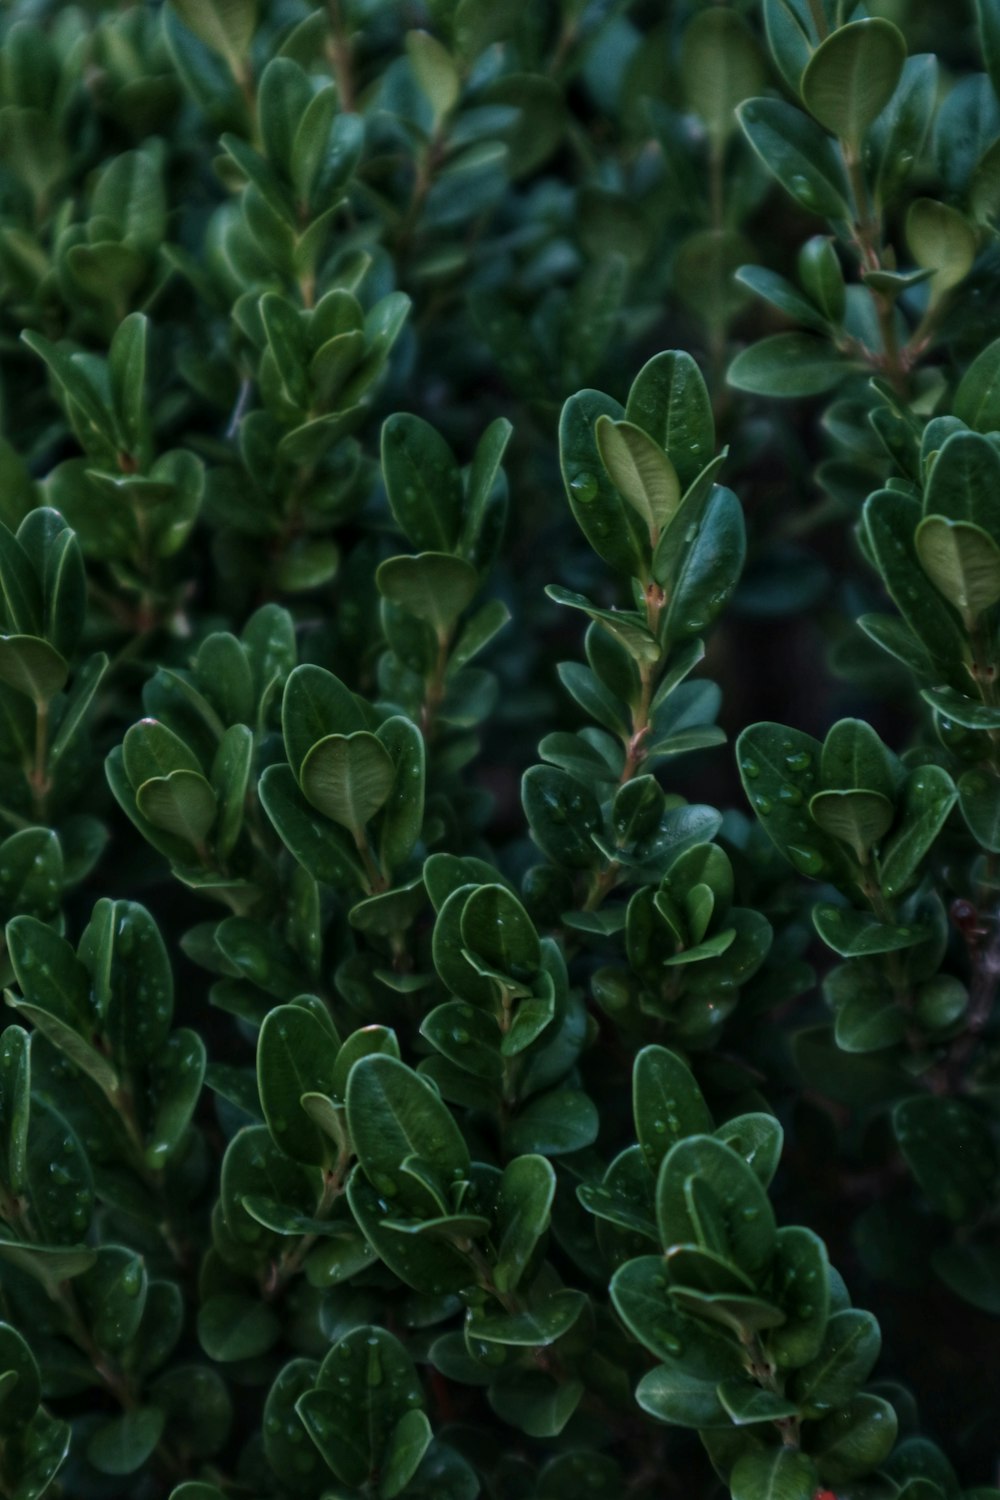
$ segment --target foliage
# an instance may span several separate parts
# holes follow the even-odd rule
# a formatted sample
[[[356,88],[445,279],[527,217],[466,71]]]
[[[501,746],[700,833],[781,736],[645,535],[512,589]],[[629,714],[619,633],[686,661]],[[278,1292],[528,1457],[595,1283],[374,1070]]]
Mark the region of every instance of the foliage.
[[[1000,6],[979,0],[973,26],[915,0],[868,11],[818,0],[656,7],[639,0],[170,0],[160,5],[12,0],[0,22],[0,969],[0,1495],[7,1500],[335,1500],[564,1500],[730,1493],[732,1500],[994,1500],[1000,1258],[996,992],[1000,955]]]

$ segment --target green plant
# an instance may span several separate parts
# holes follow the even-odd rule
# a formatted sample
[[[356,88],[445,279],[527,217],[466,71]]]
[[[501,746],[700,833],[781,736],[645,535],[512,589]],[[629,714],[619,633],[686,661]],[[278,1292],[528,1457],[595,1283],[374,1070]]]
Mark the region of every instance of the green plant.
[[[991,0],[943,42],[942,7],[898,0],[875,15],[814,0],[725,5],[489,0],[170,0],[161,6],[12,2],[0,22],[0,968],[0,1497],[158,1500],[565,1500],[723,1493],[748,1500],[997,1500],[993,1318],[1000,1314],[996,993],[1000,967],[1000,363],[1000,11]]]

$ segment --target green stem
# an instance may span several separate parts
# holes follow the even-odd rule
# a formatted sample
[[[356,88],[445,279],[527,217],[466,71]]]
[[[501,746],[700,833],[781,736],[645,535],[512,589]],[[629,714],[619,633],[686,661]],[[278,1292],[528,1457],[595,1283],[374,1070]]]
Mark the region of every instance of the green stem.
[[[33,805],[37,820],[41,822],[46,821],[48,792],[51,788],[47,767],[49,714],[47,702],[36,701],[35,737],[33,762],[29,780],[31,785]]]

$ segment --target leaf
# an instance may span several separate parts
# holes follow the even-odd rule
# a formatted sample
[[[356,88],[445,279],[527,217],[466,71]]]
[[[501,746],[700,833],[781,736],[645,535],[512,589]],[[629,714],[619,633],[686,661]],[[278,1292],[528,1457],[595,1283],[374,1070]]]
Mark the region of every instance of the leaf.
[[[952,408],[954,415],[976,432],[985,434],[1000,430],[1000,339],[996,339],[979,352],[964,373],[955,393]],[[1000,9],[990,7],[997,11],[996,62],[1000,66]]]
[[[962,613],[970,624],[1000,600],[1000,548],[990,535],[973,523],[950,520],[943,516],[931,515],[924,518],[917,529],[915,544],[920,565],[937,590]]]
[[[448,553],[455,548],[461,523],[462,496],[460,471],[452,453],[444,439],[424,419],[405,413],[396,413],[383,423],[381,452],[383,475],[390,506],[397,524],[412,545],[420,551]]]
[[[825,943],[841,956],[850,958],[865,957],[912,947],[926,937],[926,932],[920,928],[884,923],[870,913],[857,911],[830,903],[822,903],[813,910],[814,926]]]
[[[8,1323],[4,1322],[0,1324],[0,1381],[12,1373],[16,1378],[11,1388],[4,1386],[0,1399],[0,1432],[8,1434],[26,1426],[34,1416],[41,1398],[41,1384],[38,1366],[28,1345],[20,1333]]]
[[[736,126],[735,109],[747,98],[757,94],[765,81],[764,61],[757,43],[742,17],[731,11],[713,8],[695,14],[684,31],[681,64],[685,93],[690,106],[704,120],[715,142],[724,143]]]
[[[864,521],[876,565],[881,573],[887,589],[905,621],[942,668],[939,678],[952,675],[954,663],[963,660],[964,642],[960,624],[926,577],[917,556],[914,537],[922,516],[919,502],[906,495],[884,488],[870,496],[864,507]]]
[[[525,1370],[516,1367],[503,1372],[490,1384],[488,1396],[491,1407],[502,1421],[534,1438],[553,1438],[560,1434],[573,1416],[584,1393],[583,1381],[575,1379],[558,1379],[540,1370]]]
[[[457,103],[461,89],[461,78],[455,62],[445,47],[428,32],[413,30],[406,34],[406,52],[418,84],[430,104],[434,125],[436,129]]]
[[[153,718],[145,718],[129,728],[123,740],[122,753],[125,771],[134,789],[153,779],[165,778],[178,769],[201,775],[201,767],[197,757],[185,742],[168,726]]]
[[[468,1337],[503,1346],[537,1348],[547,1347],[563,1337],[577,1322],[587,1304],[586,1294],[576,1289],[561,1289],[551,1293],[544,1300],[535,1302],[527,1309],[515,1312],[488,1312],[471,1315],[468,1324]]]
[[[171,0],[173,8],[182,20],[206,46],[223,56],[235,74],[240,76],[249,51],[257,20],[257,0]]]
[[[973,1306],[993,1315],[1000,1313],[1000,1251],[994,1245],[969,1242],[945,1244],[932,1253],[932,1265],[937,1275],[954,1294]]]
[[[197,851],[204,850],[204,841],[215,823],[217,814],[216,796],[209,782],[199,771],[177,770],[164,777],[153,778],[141,784],[136,790],[136,804],[140,813],[151,825],[186,841]]]
[[[845,858],[837,843],[819,829],[808,814],[808,801],[816,788],[821,746],[809,736],[777,724],[759,723],[744,730],[736,743],[737,759],[746,794],[769,838],[801,873],[817,878],[842,873]]]
[[[0,1179],[15,1196],[25,1191],[27,1144],[30,1109],[30,1036],[22,1027],[9,1023],[0,1034]]]
[[[717,1389],[719,1399],[736,1426],[752,1425],[757,1423],[781,1421],[798,1415],[798,1410],[794,1403],[777,1392],[763,1388],[743,1375],[721,1382]]]
[[[742,508],[732,491],[719,486],[711,494],[691,536],[689,526],[685,531],[682,546],[675,551],[669,546],[657,549],[653,569],[657,581],[666,586],[670,597],[663,628],[670,643],[701,634],[719,613],[738,584],[746,553],[746,539]],[[665,542],[670,543],[675,527],[665,534]],[[684,523],[683,511],[677,518],[677,527]]]
[[[670,350],[652,357],[640,370],[630,389],[625,414],[627,422],[642,429],[665,452],[678,476],[683,491],[686,495],[715,455],[715,431],[712,407],[704,379],[696,362],[686,351]]]
[[[820,124],[857,150],[866,131],[890,100],[900,79],[906,59],[906,42],[898,28],[881,17],[851,22],[838,28],[823,41],[811,58],[802,76],[800,87],[804,103]]]
[[[729,1480],[732,1500],[811,1500],[819,1487],[819,1476],[813,1460],[795,1448],[779,1447],[760,1452],[750,1452],[738,1459]]]
[[[104,1422],[94,1431],[87,1444],[86,1453],[90,1464],[101,1473],[113,1476],[126,1476],[139,1470],[153,1452],[159,1440],[165,1424],[165,1413],[155,1405],[136,1408]]]
[[[604,467],[618,490],[645,522],[653,546],[659,534],[669,523],[679,506],[681,497],[680,483],[675,469],[662,449],[640,428],[626,421],[613,422],[609,416],[601,416],[595,426],[596,442]]]
[[[610,1292],[613,1305],[628,1329],[654,1356],[691,1378],[713,1384],[736,1374],[742,1368],[738,1346],[711,1327],[679,1310],[668,1294],[668,1277],[663,1257],[649,1255],[630,1260],[618,1268],[611,1280]]]
[[[673,1144],[687,1136],[705,1134],[713,1128],[711,1116],[689,1067],[676,1054],[655,1044],[640,1049],[636,1057],[633,1072],[633,1109],[637,1136],[649,1169],[655,1173]]]
[[[207,1355],[222,1364],[254,1358],[271,1348],[279,1336],[280,1326],[274,1311],[265,1303],[256,1298],[234,1293],[223,1293],[209,1297],[200,1307],[197,1320],[198,1340]]]
[[[346,1097],[349,1130],[361,1165],[378,1194],[423,1217],[436,1213],[436,1206],[426,1188],[401,1168],[411,1156],[428,1167],[441,1182],[448,1185],[469,1171],[469,1152],[449,1110],[430,1086],[398,1059],[382,1052],[362,1057],[352,1068],[347,1082]]]
[[[432,1443],[433,1433],[429,1420],[423,1410],[415,1409],[404,1413],[392,1431],[382,1463],[378,1495],[388,1500],[404,1491],[417,1472]]]
[[[732,1148],[711,1137],[700,1135],[681,1140],[670,1149],[660,1168],[656,1193],[657,1220],[665,1249],[680,1242],[694,1242],[723,1255],[754,1279],[767,1270],[775,1247],[775,1225],[772,1207],[756,1174]],[[699,1184],[696,1196],[688,1189],[691,1182]]]
[[[508,1128],[505,1139],[508,1153],[517,1155],[538,1153],[543,1156],[555,1156],[574,1152],[592,1144],[598,1135],[599,1122],[597,1109],[587,1095],[574,1089],[557,1089],[535,1096],[519,1112]]]
[[[957,799],[957,791],[949,775],[940,767],[930,764],[912,770],[903,783],[901,805],[897,817],[895,831],[880,850],[880,883],[886,896],[893,898],[903,893],[912,884],[921,863],[943,827]]]
[[[918,266],[935,272],[931,293],[931,303],[935,303],[968,274],[976,257],[976,233],[962,214],[950,206],[928,198],[918,198],[911,203],[906,218],[906,238],[912,255]]]
[[[461,918],[461,935],[466,946],[492,970],[522,982],[530,981],[537,973],[541,963],[541,950],[535,928],[519,900],[501,884],[489,884],[474,890],[463,907]]]
[[[414,617],[428,622],[440,638],[450,632],[458,618],[471,602],[478,590],[479,582],[475,569],[463,559],[439,552],[423,552],[414,556],[402,556],[386,559],[376,571],[376,584],[382,595]]]
[[[830,138],[802,112],[781,100],[756,98],[746,101],[737,112],[742,128],[759,159],[803,208],[819,216],[837,221],[850,220],[848,204],[849,192],[842,164]]]
[[[355,1489],[367,1483],[369,1476],[381,1470],[392,1448],[398,1423],[421,1404],[421,1391],[411,1359],[399,1341],[384,1329],[364,1325],[352,1329],[332,1347],[320,1367],[315,1388],[300,1395],[295,1407],[310,1437],[339,1481]]]
[[[389,794],[381,811],[378,850],[380,861],[387,876],[407,861],[420,837],[424,819],[425,806],[424,801],[426,762],[425,739],[418,726],[405,716],[393,715],[379,726],[376,737],[390,757],[393,767],[393,779]]]
[[[302,1106],[302,1096],[310,1093],[327,1094],[332,1089],[339,1047],[328,1029],[311,1012],[298,1005],[290,1004],[276,1007],[268,1013],[258,1037],[257,1058],[258,1087],[265,1118],[277,1145],[293,1159],[312,1165],[322,1165],[328,1157],[327,1140]]]
[[[562,410],[559,431],[560,464],[564,486],[574,518],[594,551],[612,568],[627,575],[638,574],[649,542],[638,517],[630,505],[626,504],[604,468],[597,445],[597,422],[604,417],[618,421],[624,416],[620,404],[597,391],[582,391],[567,400]]]
[[[78,1278],[75,1293],[79,1298],[92,1338],[99,1348],[115,1354],[123,1350],[135,1339],[140,1328],[148,1294],[148,1278],[142,1258],[128,1248],[111,1244],[103,1244],[98,1249],[95,1264]]]
[[[860,863],[866,863],[871,847],[878,844],[891,827],[895,818],[895,809],[890,799],[878,792],[861,790],[824,790],[813,795],[809,802],[809,812],[815,823],[828,834],[851,847]]]
[[[718,1127],[714,1133],[716,1138],[731,1146],[749,1165],[766,1188],[770,1185],[780,1162],[784,1138],[781,1125],[773,1115],[760,1112],[754,1112],[733,1117]]]
[[[0,679],[44,708],[64,688],[68,675],[68,665],[64,658],[46,641],[33,635],[0,636]]]
[[[1000,778],[991,772],[976,770],[963,772],[958,781],[959,801],[963,817],[977,842],[990,852],[1000,852]]]
[[[948,1100],[928,1095],[900,1100],[893,1112],[893,1127],[900,1149],[933,1211],[945,1215],[956,1224],[975,1220],[989,1204],[999,1162],[988,1125],[973,1105],[961,1100]]]
[[[881,1334],[876,1319],[869,1312],[848,1308],[832,1314],[827,1325],[822,1347],[814,1359],[796,1372],[792,1382],[792,1390],[798,1403],[812,1414],[844,1406],[868,1377],[881,1350]]]
[[[879,1467],[894,1445],[898,1423],[895,1410],[887,1401],[874,1395],[863,1394],[855,1397],[849,1404],[830,1414],[817,1424],[813,1434],[812,1451],[820,1471],[828,1482],[840,1485]]]
[[[600,854],[589,836],[604,826],[597,800],[590,788],[560,769],[548,766],[534,766],[526,772],[522,782],[522,800],[533,838],[545,854],[556,863],[570,869],[589,869],[600,862]]]
[[[791,332],[771,335],[737,354],[727,373],[728,383],[739,389],[760,396],[799,398],[821,394],[832,389],[846,377],[851,367],[830,343],[809,334]]]
[[[496,1257],[492,1275],[494,1284],[502,1294],[515,1291],[538,1243],[547,1230],[556,1186],[555,1172],[546,1159],[537,1155],[516,1156],[505,1168],[500,1183],[497,1208]]]
[[[362,887],[363,874],[354,843],[344,830],[317,815],[303,795],[290,767],[286,765],[272,765],[266,769],[258,785],[258,795],[268,818],[285,845],[302,867],[315,879],[339,889]]]
[[[148,1083],[152,1118],[147,1135],[145,1158],[148,1165],[157,1170],[182,1144],[199,1099],[206,1069],[206,1048],[201,1036],[190,1028],[180,1028],[172,1033],[150,1066]]]
[[[320,667],[307,664],[296,668],[287,677],[282,702],[282,725],[286,754],[295,777],[300,778],[302,765],[309,751],[321,740],[332,735],[344,737],[367,728],[366,720],[356,698],[336,676]]]
[[[658,1420],[669,1424],[706,1430],[731,1427],[731,1419],[717,1396],[715,1383],[687,1375],[684,1370],[672,1363],[660,1365],[643,1376],[635,1392],[635,1398],[641,1409]]]
[[[822,1347],[828,1323],[830,1299],[829,1289],[830,1269],[825,1243],[806,1227],[792,1225],[777,1230],[773,1285],[774,1295],[786,1313],[786,1321],[769,1332],[767,1341],[769,1356],[778,1368],[797,1368],[816,1358]]]
[[[352,832],[359,833],[389,798],[395,777],[395,770],[391,756],[374,734],[364,731],[348,735],[330,735],[313,746],[303,761],[300,775],[303,791],[310,803],[331,820]]]

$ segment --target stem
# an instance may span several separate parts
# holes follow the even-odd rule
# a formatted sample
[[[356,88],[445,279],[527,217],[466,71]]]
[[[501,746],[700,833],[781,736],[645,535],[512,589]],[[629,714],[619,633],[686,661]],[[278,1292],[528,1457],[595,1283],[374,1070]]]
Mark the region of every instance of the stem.
[[[267,1281],[262,1290],[268,1301],[276,1297],[299,1271],[305,1259],[320,1237],[319,1233],[309,1233],[301,1237],[292,1249],[282,1255],[279,1260],[272,1263]],[[322,1195],[316,1209],[315,1218],[327,1220],[337,1200],[344,1190],[344,1181],[351,1159],[351,1148],[342,1148],[333,1167],[325,1173]]]
[[[995,912],[980,926],[977,922],[964,929],[970,965],[969,1001],[964,1032],[954,1040],[936,1078],[931,1081],[934,1092],[956,1095],[961,1092],[967,1070],[987,1030],[994,1011],[1000,977],[1000,923]]]
[[[47,767],[48,745],[48,703],[41,701],[36,701],[35,739],[33,764],[29,775],[34,809],[38,821],[42,822],[46,820],[46,810],[47,795],[51,788]]]
[[[440,631],[437,638],[438,650],[434,666],[426,681],[424,702],[421,709],[420,729],[425,741],[429,741],[432,736],[436,717],[445,696],[445,677],[447,669],[452,632]]]
[[[883,266],[882,231],[881,216],[876,212],[869,195],[862,162],[856,146],[852,142],[840,141],[840,147],[851,188],[856,213],[855,242],[864,270],[880,270]],[[881,292],[868,288],[876,313],[883,347],[885,372],[899,393],[906,397],[908,366],[898,341],[893,300]]]
[[[829,33],[829,29],[825,12],[821,0],[808,0],[810,15],[817,32],[819,41],[824,40]]]
[[[345,113],[355,113],[356,105],[352,66],[351,45],[341,7],[340,0],[326,0],[332,35],[330,47],[331,65],[338,92],[341,110]]]
[[[366,832],[363,828],[357,828],[352,831],[356,847],[360,856],[369,888],[368,895],[378,894],[387,888],[388,883],[377,862],[369,844]]]
[[[783,1385],[767,1357],[757,1334],[741,1329],[740,1340],[746,1352],[751,1376],[761,1388],[778,1395],[784,1395]],[[774,1425],[780,1433],[784,1447],[799,1448],[799,1417],[775,1419]]]

